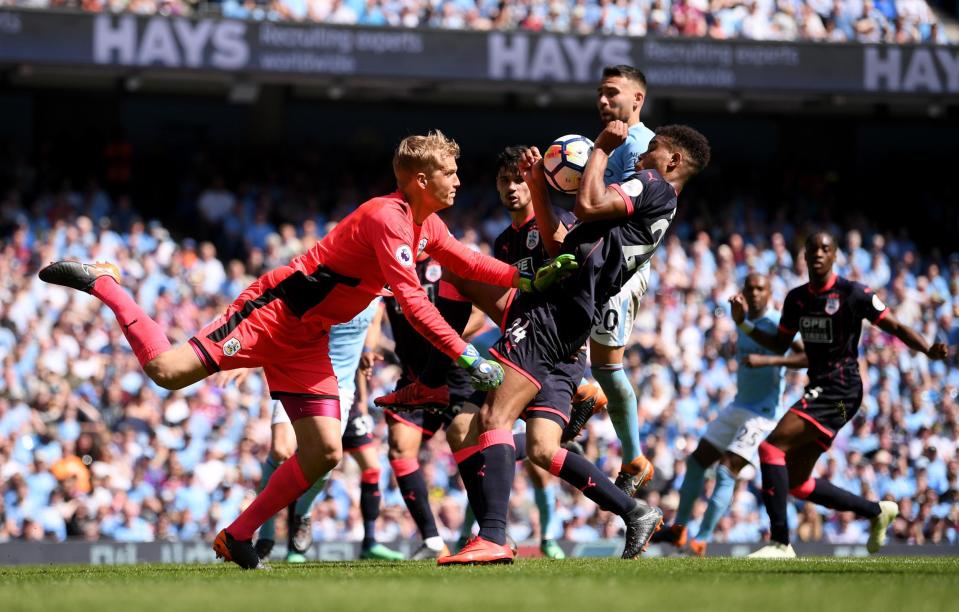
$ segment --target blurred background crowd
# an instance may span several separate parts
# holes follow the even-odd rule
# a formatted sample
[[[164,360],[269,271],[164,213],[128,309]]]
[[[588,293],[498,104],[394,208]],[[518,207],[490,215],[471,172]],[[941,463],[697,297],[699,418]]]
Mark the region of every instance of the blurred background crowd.
[[[945,44],[957,42],[946,30],[927,0],[525,0],[515,1],[493,0],[0,0],[0,6],[81,10],[91,12],[128,12],[141,15],[188,16],[221,15],[228,18],[411,28],[434,28],[460,30],[530,30],[585,35],[595,33],[626,36],[661,35],[721,39],[740,38],[757,40],[845,42],[850,41],[899,43],[928,42]],[[936,3],[955,17],[957,7],[944,1]]]
[[[179,194],[160,220],[143,219],[127,191],[123,151],[107,151],[105,180],[53,181],[42,160],[10,159],[0,208],[0,542],[13,539],[148,541],[210,539],[252,499],[269,443],[271,407],[261,375],[223,388],[215,377],[173,394],[154,386],[142,374],[111,313],[90,296],[40,283],[35,273],[44,262],[65,258],[117,261],[136,300],[180,343],[219,312],[257,275],[307,249],[358,203],[394,188],[386,163],[358,174],[327,172],[324,186],[309,185],[305,173],[238,175],[198,159],[196,173],[181,176]],[[626,352],[639,399],[644,447],[657,469],[647,497],[670,513],[676,507],[685,461],[711,418],[735,396],[735,330],[726,305],[750,269],[771,274],[774,302],[779,305],[789,288],[806,281],[801,242],[813,227],[832,230],[842,248],[838,272],[872,286],[902,322],[954,347],[947,362],[932,363],[870,327],[863,335],[864,405],[852,424],[844,429],[816,469],[837,484],[870,497],[899,500],[902,512],[893,529],[892,542],[959,543],[959,397],[959,254],[915,243],[906,230],[861,214],[835,222],[829,211],[837,198],[826,176],[783,172],[767,178],[785,194],[774,209],[741,195],[736,171],[706,175],[702,191],[684,194],[674,226],[653,260],[653,281]],[[491,174],[493,160],[460,160],[462,183],[455,208],[443,215],[456,236],[484,252],[510,220],[500,209]],[[313,529],[316,540],[361,540],[358,468],[346,458],[313,508]],[[426,446],[421,457],[442,536],[456,539],[466,500],[449,451],[441,435]],[[864,543],[868,526],[851,515],[791,502],[791,521],[800,541]],[[718,526],[716,541],[757,542],[768,527],[754,469],[740,482],[730,514]],[[564,538],[584,542],[617,536],[622,522],[566,487],[558,503]],[[381,486],[384,507],[378,525],[380,541],[417,537],[390,471],[384,468]],[[587,426],[584,445],[589,456],[614,476],[621,460],[614,430],[605,415],[596,415]],[[512,499],[511,533],[518,542],[537,536],[538,518],[530,485],[519,470]],[[386,329],[385,360],[373,373],[371,396],[391,391],[398,372]],[[785,402],[800,396],[805,373],[789,373]],[[383,416],[372,409],[385,460]],[[693,515],[696,523],[706,506],[702,500]]]

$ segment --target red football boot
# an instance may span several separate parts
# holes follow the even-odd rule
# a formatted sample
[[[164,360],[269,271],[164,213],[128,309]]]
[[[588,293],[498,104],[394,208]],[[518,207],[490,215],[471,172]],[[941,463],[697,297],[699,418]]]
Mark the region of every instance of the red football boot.
[[[476,536],[461,550],[455,554],[439,558],[436,563],[440,566],[480,564],[512,564],[515,556],[509,546],[497,544]]]

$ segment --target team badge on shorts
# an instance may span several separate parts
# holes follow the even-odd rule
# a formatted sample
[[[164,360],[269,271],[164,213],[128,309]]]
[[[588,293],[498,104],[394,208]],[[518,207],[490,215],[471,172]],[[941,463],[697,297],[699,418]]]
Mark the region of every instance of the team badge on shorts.
[[[537,247],[541,238],[537,229],[531,229],[528,233],[526,237],[526,245],[527,249],[531,250]]]
[[[235,354],[239,352],[241,348],[241,344],[238,338],[230,338],[223,346],[223,352],[225,356],[230,357],[234,356]]]
[[[830,315],[835,314],[839,310],[840,304],[840,300],[838,294],[830,294],[827,299],[825,307],[825,312]]]
[[[404,244],[398,247],[395,253],[395,257],[400,264],[405,267],[411,267],[414,263],[414,259],[412,250],[408,245]]]

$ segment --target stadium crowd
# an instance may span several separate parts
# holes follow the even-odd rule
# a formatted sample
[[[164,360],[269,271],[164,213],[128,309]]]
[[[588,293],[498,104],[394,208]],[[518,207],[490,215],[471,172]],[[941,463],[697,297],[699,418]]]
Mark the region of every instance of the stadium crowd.
[[[199,212],[201,222],[182,227],[187,237],[176,241],[161,222],[140,220],[128,198],[111,196],[95,182],[54,192],[34,189],[35,174],[20,172],[18,187],[0,195],[0,364],[0,542],[13,539],[148,541],[210,539],[252,499],[270,437],[270,403],[260,374],[224,388],[213,378],[172,394],[145,379],[109,311],[87,295],[40,283],[35,273],[42,263],[63,258],[117,261],[138,301],[179,343],[222,310],[254,276],[309,247],[327,231],[329,224],[368,196],[342,176],[336,209],[297,208],[275,183],[231,188],[215,177],[184,206]],[[893,529],[893,542],[959,543],[959,358],[959,254],[921,253],[903,232],[882,232],[864,220],[848,232],[831,225],[843,248],[839,272],[872,286],[903,322],[954,347],[949,361],[932,363],[872,328],[863,334],[865,401],[853,424],[844,429],[818,469],[835,483],[871,498],[898,499],[902,512]],[[735,394],[734,328],[726,303],[750,269],[771,274],[774,300],[779,305],[788,289],[804,281],[804,262],[797,251],[808,226],[781,215],[772,219],[729,202],[728,224],[699,224],[687,206],[653,261],[652,285],[634,329],[627,355],[638,392],[645,450],[657,468],[648,498],[669,512],[676,508],[686,455],[693,450],[707,423]],[[344,461],[312,509],[315,540],[358,540],[363,537],[358,500],[360,473],[353,462]],[[465,496],[446,442],[437,435],[421,457],[442,537],[455,540],[462,521]],[[463,189],[447,219],[457,235],[484,251],[508,222],[490,189]],[[868,526],[854,516],[791,502],[791,522],[800,541],[865,543]],[[718,525],[716,542],[758,542],[768,527],[754,469],[739,484],[730,514]],[[564,538],[582,542],[617,536],[621,522],[567,487],[558,502]],[[390,472],[384,469],[379,541],[414,538],[416,531]],[[584,443],[588,455],[614,477],[621,461],[616,435],[606,415],[596,415],[587,426]],[[526,477],[519,476],[511,503],[511,534],[520,542],[537,534],[538,515]],[[373,373],[371,397],[390,391],[398,374],[387,335],[382,348],[388,357]],[[805,375],[789,373],[786,403],[800,396]],[[384,420],[372,408],[384,455],[386,450]],[[705,509],[705,496],[694,511],[694,526]]]
[[[129,12],[143,15],[192,16],[220,14],[228,18],[414,28],[420,27],[460,30],[522,30],[566,33],[635,36],[654,35],[789,41],[804,40],[830,42],[951,43],[926,0],[577,0],[573,3],[556,0],[524,0],[516,3],[497,0],[225,0],[201,2],[194,0],[0,0],[0,6],[24,6],[32,8],[68,8],[94,12]]]

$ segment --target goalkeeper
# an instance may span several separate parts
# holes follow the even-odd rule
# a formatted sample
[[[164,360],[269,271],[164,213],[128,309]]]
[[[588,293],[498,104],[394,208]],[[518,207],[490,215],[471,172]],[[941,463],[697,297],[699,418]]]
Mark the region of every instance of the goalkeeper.
[[[494,389],[504,377],[500,364],[482,359],[444,320],[428,299],[414,271],[416,256],[422,250],[464,276],[502,286],[517,286],[521,279],[516,268],[474,252],[456,241],[435,213],[453,205],[460,182],[457,173],[458,144],[438,132],[404,138],[394,154],[393,165],[398,191],[363,203],[318,243],[286,265],[271,270],[252,283],[225,311],[184,344],[172,347],[164,331],[120,285],[120,270],[114,265],[60,261],[43,268],[38,275],[43,281],[91,293],[114,311],[121,329],[146,374],[159,385],[171,390],[182,389],[216,372],[248,367],[263,367],[272,398],[280,400],[293,425],[298,446],[296,454],[281,465],[253,502],[214,539],[215,554],[250,570],[261,565],[251,537],[266,520],[291,503],[340,462],[342,455],[339,391],[329,355],[329,327],[350,320],[389,285],[415,329],[467,371],[475,388]]]

